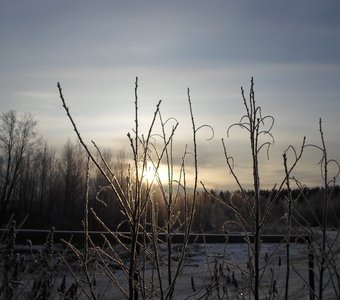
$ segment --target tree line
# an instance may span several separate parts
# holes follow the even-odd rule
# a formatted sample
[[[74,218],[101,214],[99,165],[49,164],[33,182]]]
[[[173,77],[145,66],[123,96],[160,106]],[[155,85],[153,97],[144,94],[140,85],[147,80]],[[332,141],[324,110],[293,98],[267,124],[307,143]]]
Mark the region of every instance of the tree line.
[[[86,188],[85,183],[86,155],[78,142],[73,142],[68,138],[60,152],[49,145],[38,133],[37,122],[30,114],[18,115],[16,111],[11,111],[1,114],[0,119],[0,218],[3,226],[12,214],[17,221],[26,219],[24,226],[40,228],[47,228],[52,225],[62,228],[80,228],[83,215],[82,206]],[[125,169],[123,153],[116,155],[113,159],[113,154],[107,151],[106,156],[112,163],[115,169]],[[93,173],[91,177],[91,193],[95,198],[96,188],[102,183],[99,174]]]
[[[116,197],[106,186],[106,181],[96,168],[90,168],[89,175],[89,185],[86,184],[87,157],[82,147],[78,141],[67,140],[60,151],[50,146],[39,134],[36,120],[30,114],[18,115],[16,111],[12,110],[1,114],[0,119],[0,212],[1,226],[5,225],[7,220],[12,216],[19,221],[25,220],[24,227],[45,229],[53,225],[59,229],[82,229],[85,192],[89,191],[89,206],[94,209],[102,221],[111,229],[125,229],[123,215],[120,211]],[[214,232],[239,231],[236,220],[233,220],[233,213],[231,209],[215,200],[217,198],[223,202],[230,203],[239,209],[246,219],[248,213],[238,192],[220,191],[212,190],[208,193],[202,190],[198,192],[193,230],[197,232]],[[115,173],[121,186],[125,188],[131,166],[124,150],[115,151],[108,149],[102,152],[105,157],[105,161]],[[304,199],[297,196],[301,192],[296,189],[294,197],[297,201],[297,206],[304,219],[313,222],[321,204],[322,188],[317,188],[305,190],[304,194],[308,195],[309,203],[307,207]],[[273,210],[270,223],[272,227],[267,230],[280,230],[282,221],[284,217],[284,201],[278,201]],[[334,203],[330,208],[329,225],[338,225],[336,216],[340,210],[339,196],[340,188],[336,186],[333,193]],[[162,197],[156,190],[153,194],[153,200],[157,205],[159,225],[166,214],[166,209],[162,201]],[[175,208],[177,212],[176,221],[179,227],[183,219],[184,203],[179,196]],[[91,213],[89,219],[90,230],[103,229]],[[271,191],[261,191],[262,205],[270,200]],[[284,199],[284,190],[281,199]]]

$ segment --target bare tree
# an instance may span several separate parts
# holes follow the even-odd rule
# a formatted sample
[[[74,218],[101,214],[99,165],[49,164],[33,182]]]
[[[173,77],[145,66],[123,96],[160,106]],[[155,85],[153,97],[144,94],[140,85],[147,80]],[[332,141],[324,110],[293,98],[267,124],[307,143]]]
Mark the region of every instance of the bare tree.
[[[79,217],[79,227],[81,223],[81,206],[84,193],[85,180],[86,174],[85,172],[86,168],[86,157],[80,143],[73,143],[68,139],[64,147],[60,164],[60,169],[62,178],[63,186],[63,199],[61,204],[61,208],[64,214],[73,216],[74,217]]]
[[[37,122],[30,114],[26,114],[18,118],[16,111],[11,110],[9,112],[1,114],[0,119],[0,152],[3,160],[2,167],[2,176],[0,179],[0,216],[3,217],[5,216],[12,197],[15,186],[17,182],[18,176],[25,157],[29,150],[32,149],[37,142]]]
[[[35,211],[38,215],[43,221],[48,223],[50,222],[50,218],[53,213],[53,199],[57,194],[56,184],[57,170],[57,162],[54,149],[49,147],[47,143],[45,142],[40,150],[35,153],[34,157],[33,172],[34,173],[30,175],[37,178],[37,183],[35,199]]]

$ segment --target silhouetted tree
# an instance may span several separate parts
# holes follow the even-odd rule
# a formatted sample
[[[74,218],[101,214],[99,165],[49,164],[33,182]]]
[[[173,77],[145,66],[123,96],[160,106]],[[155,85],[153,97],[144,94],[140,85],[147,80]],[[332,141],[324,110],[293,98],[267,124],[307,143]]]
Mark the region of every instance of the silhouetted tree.
[[[79,143],[73,144],[69,139],[63,149],[59,166],[62,186],[60,193],[60,198],[61,200],[60,207],[66,222],[67,223],[71,222],[73,225],[80,226],[81,224],[83,201],[85,193],[86,159],[84,152]]]
[[[1,114],[0,119],[0,152],[2,159],[0,185],[0,216],[3,218],[6,214],[8,207],[12,199],[14,189],[18,180],[25,158],[28,153],[34,146],[37,142],[37,123],[30,114],[26,114],[18,118],[16,111],[11,110],[9,112]]]
[[[57,161],[55,155],[55,150],[49,146],[46,142],[41,149],[35,154],[33,168],[34,172],[32,175],[36,177],[36,185],[35,208],[35,213],[39,218],[43,224],[48,225],[49,228],[52,225],[50,221],[53,213],[54,204],[57,200],[58,191],[57,188],[58,177],[57,166]]]

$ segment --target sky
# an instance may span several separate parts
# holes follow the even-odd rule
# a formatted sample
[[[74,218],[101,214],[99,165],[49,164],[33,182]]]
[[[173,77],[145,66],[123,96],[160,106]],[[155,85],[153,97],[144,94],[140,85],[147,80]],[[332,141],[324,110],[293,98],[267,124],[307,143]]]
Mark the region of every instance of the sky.
[[[276,119],[272,132],[275,139],[268,161],[265,153],[261,154],[260,177],[263,188],[269,188],[283,179],[282,153],[290,145],[299,148],[305,135],[308,143],[320,145],[319,122],[321,117],[329,158],[340,159],[340,17],[340,2],[336,0],[323,1],[307,0],[274,1],[270,0],[228,1],[177,0],[173,1],[152,0],[136,1],[100,1],[0,0],[0,92],[1,114],[13,109],[20,113],[29,112],[39,121],[39,131],[52,146],[61,147],[69,137],[75,139],[74,132],[58,97],[57,82],[61,84],[66,101],[82,135],[88,144],[93,139],[100,147],[125,148],[129,156],[130,150],[126,134],[134,128],[134,83],[137,75],[140,128],[146,133],[158,101],[162,99],[161,110],[164,119],[174,117],[180,123],[175,138],[177,164],[186,144],[192,150],[192,136],[187,98],[187,87],[190,91],[196,126],[207,124],[214,128],[214,138],[209,141],[210,133],[208,129],[199,130],[197,138],[200,179],[210,188],[232,189],[236,187],[225,162],[221,140],[224,138],[228,152],[234,158],[235,170],[245,187],[251,188],[251,167],[248,136],[245,131],[235,128],[227,138],[227,128],[239,120],[245,112],[240,91],[242,85],[248,95],[251,77],[254,77],[256,102],[262,109],[263,115],[271,115]],[[294,175],[308,186],[322,185],[319,162],[321,155],[315,148],[308,148]]]

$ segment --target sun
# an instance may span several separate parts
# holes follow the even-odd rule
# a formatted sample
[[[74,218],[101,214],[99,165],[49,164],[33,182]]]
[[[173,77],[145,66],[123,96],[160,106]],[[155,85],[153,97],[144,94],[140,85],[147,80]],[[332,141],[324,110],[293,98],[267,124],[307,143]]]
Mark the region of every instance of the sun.
[[[168,177],[168,173],[166,167],[162,165],[159,166],[157,172],[154,166],[150,165],[149,165],[145,168],[144,173],[144,178],[147,183],[152,184],[150,183],[155,183],[159,180],[162,183],[166,182]]]
[[[147,166],[144,171],[144,179],[145,179],[147,183],[151,183],[154,179],[155,175],[155,170],[153,166]]]

